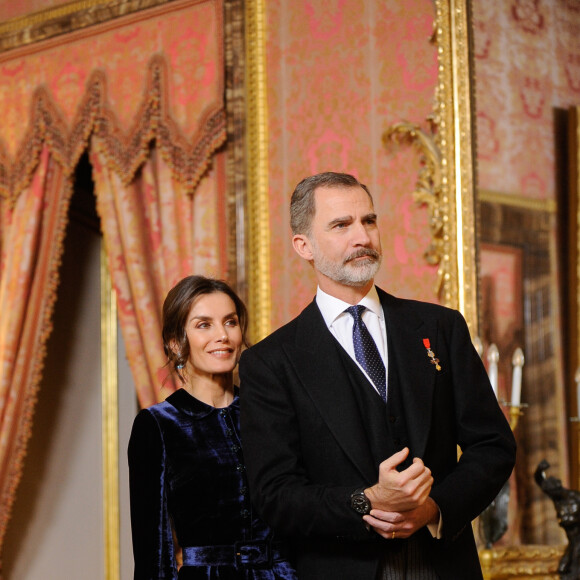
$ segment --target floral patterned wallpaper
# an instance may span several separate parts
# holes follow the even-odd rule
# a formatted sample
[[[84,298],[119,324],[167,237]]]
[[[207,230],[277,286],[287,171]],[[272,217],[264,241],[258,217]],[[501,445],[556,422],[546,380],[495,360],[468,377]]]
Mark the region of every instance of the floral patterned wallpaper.
[[[379,217],[384,253],[383,265],[377,280],[380,286],[396,295],[434,301],[435,269],[425,263],[423,254],[429,243],[426,209],[417,206],[411,196],[420,166],[418,153],[406,146],[385,148],[381,135],[392,124],[404,120],[427,127],[426,118],[432,111],[437,72],[436,48],[428,41],[433,31],[434,5],[430,0],[363,0],[356,2],[341,0],[267,0],[267,59],[269,123],[269,168],[271,228],[271,271],[273,304],[272,329],[277,328],[297,314],[314,296],[316,284],[309,265],[301,261],[292,249],[289,225],[289,198],[296,184],[307,175],[329,170],[351,172],[371,189]]]
[[[554,199],[556,191],[554,126],[554,110],[580,104],[580,3],[576,0],[549,1],[545,0],[475,0],[473,5],[477,99],[477,115],[479,182],[480,188],[505,193],[512,193],[535,199]]]

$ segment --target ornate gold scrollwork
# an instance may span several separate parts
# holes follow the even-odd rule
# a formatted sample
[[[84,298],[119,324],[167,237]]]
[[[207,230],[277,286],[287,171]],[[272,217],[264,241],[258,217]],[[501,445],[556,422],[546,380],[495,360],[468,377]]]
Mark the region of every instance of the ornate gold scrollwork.
[[[564,550],[563,546],[529,545],[487,549],[480,552],[484,580],[532,579],[541,580],[556,580],[560,577],[557,572],[558,564]]]
[[[442,180],[441,173],[441,153],[433,137],[414,124],[406,122],[402,122],[394,125],[387,130],[383,137],[386,146],[388,141],[409,142],[416,146],[420,153],[422,166],[419,172],[415,190],[412,194],[414,199],[418,204],[427,206],[429,213],[429,224],[432,240],[424,255],[427,262],[432,265],[439,265],[437,279],[434,292],[439,295],[443,285],[445,271],[443,266],[444,262],[442,259],[445,251],[445,233],[443,211],[441,205]]]
[[[419,173],[415,198],[429,207],[432,243],[425,255],[428,262],[439,264],[436,291],[443,304],[461,310],[473,335],[478,333],[477,304],[477,280],[475,246],[475,206],[474,185],[472,107],[468,31],[468,0],[436,0],[436,15],[433,39],[437,47],[438,61],[438,75],[434,112],[430,118],[431,134],[409,123],[398,123],[387,130],[385,140],[401,136],[417,145],[422,153],[424,164]]]

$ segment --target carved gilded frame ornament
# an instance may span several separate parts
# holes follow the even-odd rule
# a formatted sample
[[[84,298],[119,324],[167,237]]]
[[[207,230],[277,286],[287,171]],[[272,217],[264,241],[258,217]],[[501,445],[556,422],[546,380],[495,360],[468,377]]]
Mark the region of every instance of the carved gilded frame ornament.
[[[420,151],[424,165],[420,171],[414,197],[418,202],[427,206],[429,212],[432,241],[425,254],[427,262],[439,265],[435,291],[444,305],[458,309],[464,314],[473,337],[478,333],[476,245],[475,236],[475,200],[473,107],[472,100],[472,77],[470,72],[469,25],[469,0],[436,0],[436,18],[433,39],[438,51],[438,77],[433,115],[429,119],[431,128],[428,133],[416,125],[404,122],[395,124],[386,131],[383,140],[407,141],[413,143]]]
[[[0,52],[27,45],[54,37],[104,22],[142,10],[170,2],[171,0],[77,0],[11,19],[0,23]]]
[[[408,138],[421,149],[427,166],[421,170],[415,197],[429,207],[433,241],[426,255],[428,262],[440,264],[436,291],[444,304],[458,309],[464,314],[473,336],[478,332],[477,304],[477,275],[475,245],[474,178],[471,84],[468,30],[468,0],[436,0],[435,41],[438,49],[439,75],[435,97],[435,109],[431,119],[433,130],[431,135],[410,124],[401,123],[387,131],[385,138],[398,137]],[[252,316],[251,340],[258,340],[270,332],[270,247],[268,199],[267,116],[265,61],[264,0],[246,0],[247,142],[248,188],[247,192],[248,258],[247,262],[249,305]]]

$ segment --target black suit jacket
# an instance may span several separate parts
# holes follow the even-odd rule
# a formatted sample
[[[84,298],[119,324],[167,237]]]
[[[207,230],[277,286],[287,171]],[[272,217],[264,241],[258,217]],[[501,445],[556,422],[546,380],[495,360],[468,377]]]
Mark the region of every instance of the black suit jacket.
[[[297,568],[300,579],[374,579],[379,556],[393,545],[365,527],[363,520],[350,507],[350,494],[356,489],[377,483],[379,464],[384,459],[371,452],[369,425],[356,402],[353,383],[338,349],[342,348],[329,331],[314,301],[295,319],[244,353],[240,361],[242,437],[253,502],[264,519],[270,524],[278,535],[290,538],[296,548]],[[516,458],[514,436],[496,401],[481,360],[474,349],[463,317],[457,311],[432,304],[395,298],[377,288],[384,312],[389,342],[388,362],[390,371],[396,370],[412,456],[420,457],[431,470],[435,481],[430,495],[442,511],[443,539],[433,539],[425,529],[418,532],[442,580],[470,580],[482,578],[470,522],[492,501],[510,474]],[[423,339],[427,339],[440,362],[440,372],[430,361]],[[463,453],[457,458],[457,445]]]

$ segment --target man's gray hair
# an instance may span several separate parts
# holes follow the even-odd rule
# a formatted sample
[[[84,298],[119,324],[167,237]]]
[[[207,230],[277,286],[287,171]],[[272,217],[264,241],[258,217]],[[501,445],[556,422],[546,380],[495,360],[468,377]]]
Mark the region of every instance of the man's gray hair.
[[[310,233],[312,222],[315,212],[315,190],[320,187],[333,187],[344,188],[361,187],[369,196],[372,202],[372,197],[366,185],[362,184],[353,176],[349,174],[332,172],[324,172],[303,179],[296,187],[291,197],[290,210],[290,223],[293,235],[300,234],[308,235]]]

